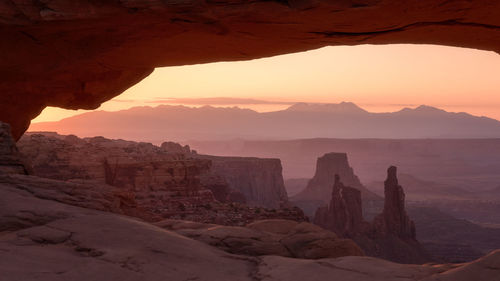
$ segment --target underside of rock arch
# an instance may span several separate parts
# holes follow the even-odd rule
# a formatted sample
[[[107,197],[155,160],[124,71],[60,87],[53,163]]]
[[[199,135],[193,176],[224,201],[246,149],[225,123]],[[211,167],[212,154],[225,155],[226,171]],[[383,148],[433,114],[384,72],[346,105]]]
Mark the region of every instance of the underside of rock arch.
[[[388,0],[258,0],[254,1],[232,0],[124,0],[116,1],[94,0],[0,0],[0,120],[12,124],[13,135],[18,139],[36,116],[48,105],[71,109],[93,109],[146,77],[157,67],[222,61],[245,60],[307,50],[332,45],[414,43],[459,46],[500,52],[500,0],[410,0],[406,1]]]

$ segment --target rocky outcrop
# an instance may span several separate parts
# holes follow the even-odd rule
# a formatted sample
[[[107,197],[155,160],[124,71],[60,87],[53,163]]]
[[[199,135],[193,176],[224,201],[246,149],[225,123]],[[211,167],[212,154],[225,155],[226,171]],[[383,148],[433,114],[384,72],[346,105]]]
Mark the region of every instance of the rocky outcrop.
[[[367,223],[363,220],[361,194],[359,190],[348,186],[344,186],[338,175],[335,175],[335,184],[334,182],[330,203],[325,207],[321,207],[317,209],[314,219],[314,223],[328,229],[333,231],[342,237],[354,237],[361,233],[366,232],[367,228]]]
[[[362,204],[364,205],[364,209],[368,209],[368,206],[372,204],[371,201],[382,201],[382,198],[365,188],[361,183],[359,179],[354,173],[353,169],[349,165],[346,153],[332,153],[328,153],[317,159],[315,175],[308,183],[305,189],[290,199],[294,203],[304,209],[307,215],[314,216],[316,209],[324,205],[328,204],[332,194],[332,186],[335,182],[335,175],[338,175],[346,186],[352,187],[360,191],[361,193]]]
[[[328,258],[346,256],[362,256],[363,252],[359,248],[352,240],[339,238],[333,233],[306,222],[300,222],[285,220],[267,220],[257,221],[242,227],[213,225],[196,223],[187,223],[184,221],[167,220],[156,223],[157,226],[174,231],[180,234],[219,248],[230,253],[256,256],[267,255],[273,255],[298,258],[313,259]]]
[[[72,109],[95,109],[103,102],[121,93],[150,74],[155,67],[181,65],[219,61],[246,60],[313,49],[330,45],[417,43],[439,44],[484,49],[500,52],[500,22],[497,12],[500,4],[496,0],[451,2],[444,0],[411,1],[403,5],[398,1],[253,1],[104,1],[81,0],[77,2],[65,0],[47,2],[3,1],[0,11],[1,37],[3,43],[0,47],[0,70],[2,77],[0,84],[0,120],[11,124],[16,140],[26,130],[31,120],[48,105]]]
[[[30,169],[29,167],[22,158],[17,148],[14,140],[11,135],[11,129],[9,125],[0,121],[0,174],[27,174]]]
[[[335,175],[338,175],[346,185],[362,190],[364,194],[374,196],[370,192],[363,187],[358,177],[354,173],[353,169],[349,165],[346,153],[335,153],[334,152],[325,154],[317,159],[315,175],[309,182],[306,188],[302,192],[294,197],[299,198],[302,200],[321,200],[327,203],[331,193],[331,187],[335,180]]]
[[[373,223],[375,228],[374,231],[379,235],[385,236],[386,235],[391,234],[403,239],[416,239],[415,225],[408,217],[405,207],[405,195],[402,187],[398,184],[398,180],[396,174],[398,169],[394,166],[390,166],[387,171],[387,178],[384,183],[384,193],[385,197],[383,213],[375,218]]]
[[[231,188],[240,192],[245,196],[248,205],[272,208],[277,208],[284,206],[288,203],[288,198],[284,184],[281,162],[279,159],[268,159],[248,157],[230,157],[208,156],[198,156],[212,161],[212,172],[223,177]]]
[[[164,217],[188,215],[194,213],[204,205],[215,201],[212,192],[201,185],[199,175],[210,168],[209,160],[188,159],[182,154],[168,152],[161,148],[145,143],[136,143],[119,140],[115,141],[99,137],[84,139],[80,139],[74,136],[62,136],[54,137],[37,134],[27,136],[18,143],[21,151],[32,163],[34,175],[54,179],[72,181],[83,183],[93,182],[103,185],[105,184],[116,187],[120,190],[132,193],[137,203],[159,219]]]
[[[338,175],[335,175],[335,182],[332,193],[332,198],[328,206],[320,208],[316,211],[314,223],[333,231],[341,237],[352,238],[363,250],[367,255],[384,258],[393,261],[404,263],[422,263],[432,260],[417,240],[415,226],[406,213],[403,188],[398,184],[396,173],[396,167],[392,166],[388,170],[388,175],[385,184],[385,200],[383,213],[375,217],[372,223],[366,222],[363,217],[360,192],[356,189],[342,184]]]
[[[81,281],[86,280],[126,280],[130,281],[149,280],[153,281],[166,280],[178,281],[185,280],[224,280],[247,281],[257,280],[270,281],[329,280],[334,276],[341,280],[363,281],[370,280],[381,281],[392,280],[447,281],[499,281],[500,252],[496,251],[474,262],[454,265],[402,265],[371,257],[352,256],[311,260],[273,256],[251,256],[244,254],[231,254],[204,243],[129,217],[74,206],[48,199],[44,199],[16,184],[0,182],[0,280],[8,281],[21,280],[25,281],[36,280],[44,281],[63,280]],[[277,224],[262,225],[265,231],[272,233],[281,232],[271,227]],[[37,190],[38,182],[24,183]],[[15,176],[43,180],[31,176]],[[190,227],[179,227],[184,230]]]
[[[162,149],[167,152],[171,153],[175,153],[187,155],[190,155],[192,152],[189,146],[187,145],[185,145],[183,146],[178,143],[172,142],[168,141],[170,142],[163,142],[160,147]]]
[[[223,178],[211,174],[212,160],[191,157],[187,152],[188,148],[170,144],[158,147],[148,143],[141,143],[119,140],[111,140],[100,137],[81,139],[75,136],[63,136],[55,134],[27,134],[18,143],[20,149],[31,161],[34,175],[53,179],[69,181],[81,184],[81,193],[95,193],[95,188],[87,188],[93,184],[100,186],[107,185],[111,193],[122,196],[125,194],[129,205],[134,205],[125,213],[153,221],[157,221],[165,218],[190,220],[202,222],[229,225],[243,225],[258,219],[281,218],[302,221],[306,219],[300,209],[292,207],[273,209],[247,206],[243,195],[229,186]],[[58,184],[51,189],[57,191],[52,199],[60,198],[58,191],[64,194],[64,190],[57,189]],[[71,197],[64,202],[79,201]],[[132,210],[138,210],[136,215]]]
[[[223,176],[218,174],[213,173],[212,169],[207,173],[203,173],[200,177],[201,182],[206,188],[210,189],[214,196],[217,201],[224,203],[228,203],[232,202],[241,203],[246,203],[246,198],[244,194],[237,190],[233,188],[231,188]]]
[[[266,159],[247,157],[221,157],[201,155],[192,152],[189,147],[171,142],[165,142],[159,147],[150,144],[119,140],[111,140],[100,137],[81,139],[74,136],[65,136],[45,134],[29,134],[18,142],[20,149],[32,160],[36,175],[57,179],[92,179],[112,185],[140,191],[150,190],[157,193],[163,190],[169,190],[169,192],[183,193],[188,185],[191,193],[198,188],[201,197],[208,196],[201,188],[211,191],[218,201],[245,203],[254,207],[279,208],[286,205],[288,199],[283,180],[281,163],[279,159]]]

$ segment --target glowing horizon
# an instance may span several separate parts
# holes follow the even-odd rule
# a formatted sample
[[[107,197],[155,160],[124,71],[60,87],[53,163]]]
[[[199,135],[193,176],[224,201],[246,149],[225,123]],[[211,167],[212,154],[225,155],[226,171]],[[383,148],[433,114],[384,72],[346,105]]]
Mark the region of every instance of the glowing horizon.
[[[327,103],[352,102],[370,112],[394,112],[406,107],[416,107],[423,104],[454,112],[465,112],[478,116],[485,116],[500,120],[500,56],[493,52],[444,46],[399,44],[401,45],[369,45],[328,47],[301,53],[290,54],[248,61],[227,62],[160,68],[156,69],[151,75],[119,96],[103,104],[99,109],[109,111],[123,110],[135,106],[169,104],[165,99],[172,98],[204,98],[225,97],[257,99],[278,102],[274,104],[244,106],[259,111],[267,111],[284,108],[286,104],[296,102]],[[32,122],[55,121],[84,112],[52,108],[48,108]]]

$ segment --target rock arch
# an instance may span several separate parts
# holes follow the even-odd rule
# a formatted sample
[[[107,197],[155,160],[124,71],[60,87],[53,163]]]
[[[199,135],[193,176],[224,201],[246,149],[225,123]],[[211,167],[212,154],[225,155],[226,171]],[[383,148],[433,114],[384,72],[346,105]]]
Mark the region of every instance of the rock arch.
[[[413,43],[437,44],[490,50],[500,53],[500,2],[496,0],[409,0],[405,1],[389,0],[150,0],[45,0],[41,1],[1,0],[0,5],[0,102],[0,120],[11,124],[14,137],[19,138],[36,116],[48,105],[71,109],[93,109],[146,77],[157,67],[221,61],[245,60],[312,49],[330,45]]]

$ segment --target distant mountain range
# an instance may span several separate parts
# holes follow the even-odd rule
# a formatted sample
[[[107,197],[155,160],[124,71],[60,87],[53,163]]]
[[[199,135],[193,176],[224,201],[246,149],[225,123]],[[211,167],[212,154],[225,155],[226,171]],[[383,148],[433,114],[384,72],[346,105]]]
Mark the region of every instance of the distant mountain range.
[[[337,104],[319,104],[297,103],[284,110],[263,113],[236,107],[220,107],[204,106],[199,108],[182,106],[162,105],[155,107],[137,107],[115,112],[97,111],[85,113],[55,122],[33,123],[29,131],[56,131],[62,134],[75,134],[81,136],[95,136],[100,135],[111,138],[119,138],[159,143],[165,140],[174,140],[178,141],[195,140],[254,139],[291,139],[324,137],[329,138],[500,138],[500,122],[490,118],[473,116],[466,113],[454,113],[423,105],[413,109],[407,108],[391,113],[371,113],[350,102],[344,102]]]

